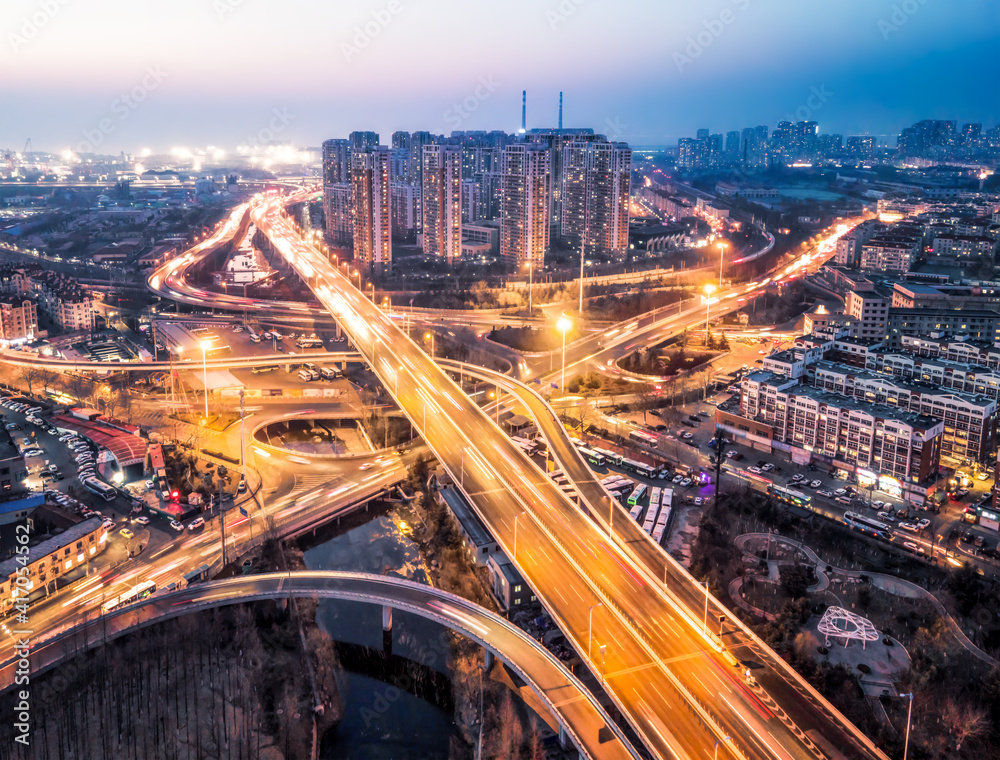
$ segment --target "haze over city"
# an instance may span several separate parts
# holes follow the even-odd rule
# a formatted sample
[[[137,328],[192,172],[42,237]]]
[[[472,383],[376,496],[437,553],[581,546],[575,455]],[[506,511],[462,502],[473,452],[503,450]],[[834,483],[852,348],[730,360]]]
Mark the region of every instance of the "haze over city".
[[[231,149],[266,126],[275,109],[294,115],[279,139],[314,146],[327,136],[365,127],[387,134],[395,129],[517,129],[521,89],[528,89],[528,127],[553,126],[559,90],[565,91],[567,126],[617,124],[623,138],[635,145],[665,145],[707,123],[722,131],[756,123],[772,125],[806,105],[813,87],[831,94],[811,116],[827,132],[892,136],[918,117],[990,122],[1000,116],[997,100],[983,89],[1000,64],[997,5],[991,1],[876,3],[860,0],[814,3],[729,0],[707,3],[602,1],[465,3],[442,0],[320,4],[295,0],[279,5],[263,0],[180,0],[159,8],[122,0],[95,3],[13,0],[5,5],[0,63],[6,72],[0,144],[19,146],[30,136],[36,147],[56,152],[76,146],[82,133],[108,116],[116,120],[116,133],[101,147],[112,152],[213,145]],[[148,66],[164,75],[125,119],[111,113],[115,100],[141,84]],[[469,97],[477,101],[459,128],[448,119],[447,111]],[[494,84],[476,96],[480,77]]]

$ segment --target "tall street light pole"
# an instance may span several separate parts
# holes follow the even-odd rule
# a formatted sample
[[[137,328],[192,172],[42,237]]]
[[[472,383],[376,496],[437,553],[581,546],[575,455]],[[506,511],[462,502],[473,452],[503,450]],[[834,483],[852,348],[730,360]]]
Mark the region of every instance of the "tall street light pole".
[[[565,376],[565,339],[566,333],[572,326],[571,320],[564,315],[557,321],[556,327],[562,334],[562,360],[561,383],[561,388],[564,395],[566,391]]]
[[[900,694],[899,696],[909,698],[909,703],[907,715],[907,724],[904,745],[904,751],[903,760],[907,760],[908,745],[911,721],[913,698],[913,692]]]
[[[529,318],[532,314],[532,293],[533,271],[533,263],[532,259],[528,259],[529,277]]]
[[[435,337],[432,332],[428,332],[424,336],[425,340],[429,340],[431,344],[431,358],[434,359],[435,357]]]
[[[588,620],[589,618],[588,627],[588,662],[592,662],[592,628],[593,612],[595,608],[603,607],[603,602],[599,602],[589,607]]]
[[[200,345],[203,353],[203,373],[204,395],[204,406],[206,422],[207,423],[209,413],[208,408],[208,393],[209,391],[207,377],[207,351],[210,346],[210,341],[202,341]]]
[[[727,246],[727,243],[720,241],[717,245],[720,250],[720,262],[719,286],[720,293],[723,287],[723,269],[724,253]]]
[[[709,332],[710,310],[710,301],[712,293],[714,293],[716,289],[714,285],[710,284],[706,284],[704,288],[706,307],[706,335],[705,340],[707,345]]]

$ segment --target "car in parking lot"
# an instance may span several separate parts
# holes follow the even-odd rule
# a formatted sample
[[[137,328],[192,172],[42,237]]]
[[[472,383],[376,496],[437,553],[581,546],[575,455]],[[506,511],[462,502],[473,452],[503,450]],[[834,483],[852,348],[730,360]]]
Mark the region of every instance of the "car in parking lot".
[[[823,485],[821,481],[817,480],[814,480],[809,483],[809,487],[816,489],[820,488]]]
[[[775,466],[771,463],[766,463],[762,466],[761,467],[762,471],[766,472],[770,472],[774,470]]]
[[[680,483],[681,487],[689,487],[692,483],[693,482],[690,477],[686,477],[682,479]]]
[[[193,531],[203,527],[205,524],[205,520],[201,517],[197,517],[187,525],[188,530]]]
[[[805,478],[806,477],[799,473],[795,473],[791,478],[791,482],[796,483],[805,479]]]
[[[845,488],[837,488],[834,492],[835,495],[839,496],[843,496],[847,494],[847,492]]]
[[[827,490],[823,489],[817,491],[817,495],[829,498],[834,496],[835,495],[831,492]]]
[[[678,474],[673,476],[671,482],[675,484],[678,484],[682,481],[684,477],[683,475]]]
[[[147,490],[153,490],[155,486],[154,482],[151,480],[145,480],[144,485]]]
[[[918,526],[914,523],[906,521],[901,521],[898,525],[899,528],[912,532],[919,532]]]
[[[879,511],[876,516],[877,518],[886,522],[895,522],[896,518],[891,514],[884,511]]]
[[[747,471],[754,474],[762,474],[762,470],[760,467],[756,466],[749,466],[748,468],[747,466]]]
[[[931,520],[924,518],[916,522],[917,527],[922,530],[927,529],[931,524]]]
[[[838,496],[840,497],[835,497],[835,501],[839,503],[848,505],[852,504],[852,500],[845,496]]]
[[[103,521],[102,526],[105,530],[110,530],[114,528],[115,524],[113,520],[107,519]]]

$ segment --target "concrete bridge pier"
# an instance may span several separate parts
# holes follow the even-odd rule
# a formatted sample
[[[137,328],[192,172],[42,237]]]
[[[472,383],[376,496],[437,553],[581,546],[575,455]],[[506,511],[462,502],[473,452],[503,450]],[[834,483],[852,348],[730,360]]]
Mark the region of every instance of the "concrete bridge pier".
[[[490,649],[486,648],[484,651],[484,670],[488,673],[492,668],[494,664],[495,660],[495,655]]]
[[[392,655],[392,608],[389,606],[382,606],[382,613],[383,643],[383,650],[386,655]]]

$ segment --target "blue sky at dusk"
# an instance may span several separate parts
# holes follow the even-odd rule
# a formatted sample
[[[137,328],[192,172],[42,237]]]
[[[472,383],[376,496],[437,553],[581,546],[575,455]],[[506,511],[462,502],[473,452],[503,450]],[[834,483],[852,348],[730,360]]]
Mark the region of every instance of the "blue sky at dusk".
[[[76,146],[104,120],[111,125],[97,150],[111,152],[214,145],[230,149],[278,124],[278,139],[309,146],[356,129],[378,130],[386,143],[392,130],[518,129],[522,88],[528,91],[528,127],[555,126],[559,89],[565,92],[565,126],[588,126],[636,145],[668,144],[705,126],[715,133],[802,116],[818,121],[822,133],[892,135],[919,117],[983,122],[986,129],[999,121],[1000,5],[993,0],[713,0],[705,3],[662,0],[507,0],[501,3],[448,0],[368,0],[320,3],[303,0],[89,0],[6,0],[0,20],[0,147],[19,149],[30,136],[36,149],[60,150]]]

